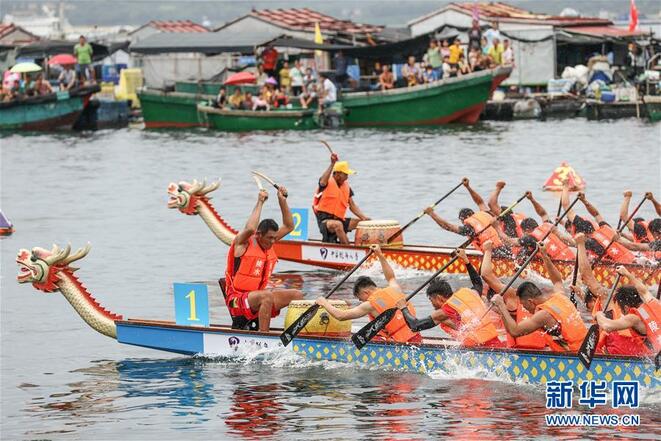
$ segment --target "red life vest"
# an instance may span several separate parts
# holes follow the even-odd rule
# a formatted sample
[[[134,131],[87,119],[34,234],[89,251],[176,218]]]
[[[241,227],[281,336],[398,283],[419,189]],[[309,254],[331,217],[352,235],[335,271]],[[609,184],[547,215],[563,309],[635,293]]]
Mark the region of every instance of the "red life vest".
[[[488,240],[489,240],[493,243],[493,247],[496,248],[503,245],[496,230],[490,225],[493,219],[491,215],[484,211],[480,211],[463,220],[464,224],[472,227],[476,235],[472,244],[482,251],[482,244]]]
[[[644,303],[639,307],[630,311],[639,317],[645,325],[646,329],[646,339],[652,346],[655,353],[661,350],[661,303],[658,299],[653,299],[649,302]]]
[[[347,181],[344,181],[342,185],[338,186],[334,178],[331,176],[326,187],[321,192],[317,187],[317,192],[314,196],[313,201],[313,209],[315,213],[322,212],[330,214],[341,220],[345,220],[346,211],[349,205],[350,197],[350,187]]]
[[[615,241],[610,246],[606,252],[606,255],[615,262],[626,264],[634,263],[635,259],[635,255],[629,250],[621,244]],[[611,227],[605,224],[596,229],[592,236],[602,247],[606,248],[609,244],[614,236],[615,233]]]
[[[544,335],[541,330],[537,330],[529,334],[515,338],[508,334],[507,333],[508,343],[508,347],[532,349],[544,349],[546,346]],[[519,303],[517,307],[515,321],[519,323],[526,319],[527,319],[533,316]]]
[[[575,260],[575,253],[554,233],[550,233],[545,240],[547,254],[554,260]],[[552,223],[544,222],[533,230],[531,234],[538,242],[552,229]]]
[[[413,332],[408,326],[401,311],[398,309],[394,317],[384,328],[378,335],[386,340],[404,343],[420,338],[419,333]],[[369,296],[367,300],[373,308],[377,311],[377,315],[391,308],[396,308],[397,301],[406,297],[399,291],[391,287],[385,287],[387,288],[377,289]],[[407,306],[411,314],[415,315],[415,307],[408,301]],[[368,317],[372,320],[376,318],[369,313]]]
[[[461,288],[452,295],[448,300],[445,305],[457,312],[461,318],[461,326],[457,331],[442,323],[439,326],[460,342],[463,346],[470,347],[479,346],[494,339],[500,337],[496,327],[488,316],[485,316],[487,309],[484,303],[477,293],[470,289],[466,288]]]
[[[587,333],[587,329],[581,318],[579,313],[568,297],[557,291],[545,302],[537,306],[537,310],[543,310],[547,312],[558,322],[560,335],[552,335],[549,330],[545,330],[544,335],[547,344],[553,351],[564,352],[577,352],[581,345]]]
[[[645,337],[638,335],[633,329],[627,329],[623,330],[611,332],[600,331],[600,336],[599,343],[597,347],[597,352],[600,352],[600,349],[604,349],[606,354],[629,355],[635,356],[644,355],[648,355],[650,350],[644,345]],[[609,311],[612,311],[612,319],[616,320],[620,318],[624,315],[616,302],[612,302],[609,306]],[[600,297],[595,302],[592,312],[593,318],[597,312],[602,310],[602,303]]]
[[[524,219],[526,219],[526,216],[520,213],[511,212],[511,216],[515,223],[515,231],[516,237],[521,238],[524,233],[521,227],[521,224]],[[507,234],[505,230],[504,222],[501,221],[498,225],[498,229],[505,234]]]
[[[260,290],[264,289],[267,285],[270,277],[277,262],[277,256],[272,247],[268,250],[263,250],[259,245],[254,235],[250,237],[245,253],[237,259],[234,255],[235,243],[232,244],[228,253],[226,271],[225,275],[228,298],[233,293],[248,292]]]

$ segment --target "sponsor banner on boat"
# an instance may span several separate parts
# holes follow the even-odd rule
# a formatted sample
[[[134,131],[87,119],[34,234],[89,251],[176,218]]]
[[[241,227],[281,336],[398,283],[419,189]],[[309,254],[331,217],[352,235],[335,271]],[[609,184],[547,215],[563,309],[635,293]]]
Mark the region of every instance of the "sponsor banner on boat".
[[[365,256],[366,250],[362,249],[350,249],[328,246],[309,246],[303,245],[301,252],[302,259],[310,261],[335,263],[348,264],[356,264]]]
[[[233,356],[239,354],[248,354],[261,349],[266,349],[279,346],[283,347],[278,337],[268,337],[264,336],[254,337],[249,335],[220,333],[204,333],[203,339],[204,349],[204,354],[223,356]]]

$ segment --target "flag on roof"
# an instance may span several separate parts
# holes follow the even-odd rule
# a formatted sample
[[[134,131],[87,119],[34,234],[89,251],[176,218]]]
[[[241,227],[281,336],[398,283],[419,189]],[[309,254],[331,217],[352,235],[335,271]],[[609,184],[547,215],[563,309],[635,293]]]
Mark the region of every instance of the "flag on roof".
[[[633,32],[637,29],[638,23],[638,12],[635,4],[635,0],[630,0],[630,7],[629,28],[629,32]]]
[[[544,191],[562,191],[563,187],[563,181],[566,177],[568,180],[570,191],[583,191],[585,188],[585,182],[579,174],[566,162],[562,162],[562,164],[554,170],[543,186]]]

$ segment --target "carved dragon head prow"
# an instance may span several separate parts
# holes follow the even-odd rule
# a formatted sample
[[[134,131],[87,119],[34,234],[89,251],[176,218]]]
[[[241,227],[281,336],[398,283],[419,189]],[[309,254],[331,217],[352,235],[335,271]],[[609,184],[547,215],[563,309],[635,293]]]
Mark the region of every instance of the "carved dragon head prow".
[[[78,268],[70,267],[71,263],[84,257],[89,253],[91,247],[89,243],[84,247],[79,249],[72,254],[70,244],[63,249],[56,245],[50,250],[36,247],[31,250],[23,249],[19,250],[16,261],[19,266],[18,283],[31,283],[35,289],[49,293],[59,291],[71,304],[78,313],[92,328],[105,335],[116,338],[116,329],[115,320],[122,320],[122,316],[112,313],[101,306],[87,290],[74,274]]]
[[[168,187],[168,196],[169,194],[168,208],[177,209],[181,212],[187,215],[200,215],[204,221],[214,234],[225,244],[230,245],[238,232],[229,225],[216,211],[210,201],[209,193],[216,190],[220,187],[220,180],[207,185],[205,180],[201,182],[194,179],[192,183],[181,181],[178,183],[170,183]]]

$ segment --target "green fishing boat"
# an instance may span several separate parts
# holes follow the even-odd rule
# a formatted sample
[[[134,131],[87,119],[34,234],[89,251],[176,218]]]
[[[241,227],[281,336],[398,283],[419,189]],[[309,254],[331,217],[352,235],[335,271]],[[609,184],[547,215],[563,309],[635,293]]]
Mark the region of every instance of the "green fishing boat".
[[[141,103],[143,117],[146,128],[185,128],[196,127],[205,125],[199,117],[197,110],[197,103],[204,101],[213,100],[215,96],[188,93],[174,92],[167,92],[159,90],[148,89],[144,89],[138,92],[138,96]]]
[[[344,119],[347,126],[360,127],[389,126],[413,126],[436,125],[457,122],[472,124],[477,122],[493,87],[509,75],[511,68],[500,68],[496,70],[487,70],[416,86],[379,91],[348,93],[344,94],[341,101],[346,111]]]
[[[646,95],[643,99],[645,106],[647,110],[647,114],[650,120],[650,121],[654,122],[661,121],[661,96]]]
[[[31,97],[0,103],[0,130],[41,130],[72,129],[74,124],[89,102],[90,96],[100,90],[99,85],[93,85],[47,95]]]
[[[319,128],[314,109],[302,109],[294,110],[288,109],[264,111],[233,110],[216,108],[201,104],[197,106],[197,110],[202,120],[206,122],[210,128],[223,131],[239,132],[244,131],[269,130],[302,130]]]

